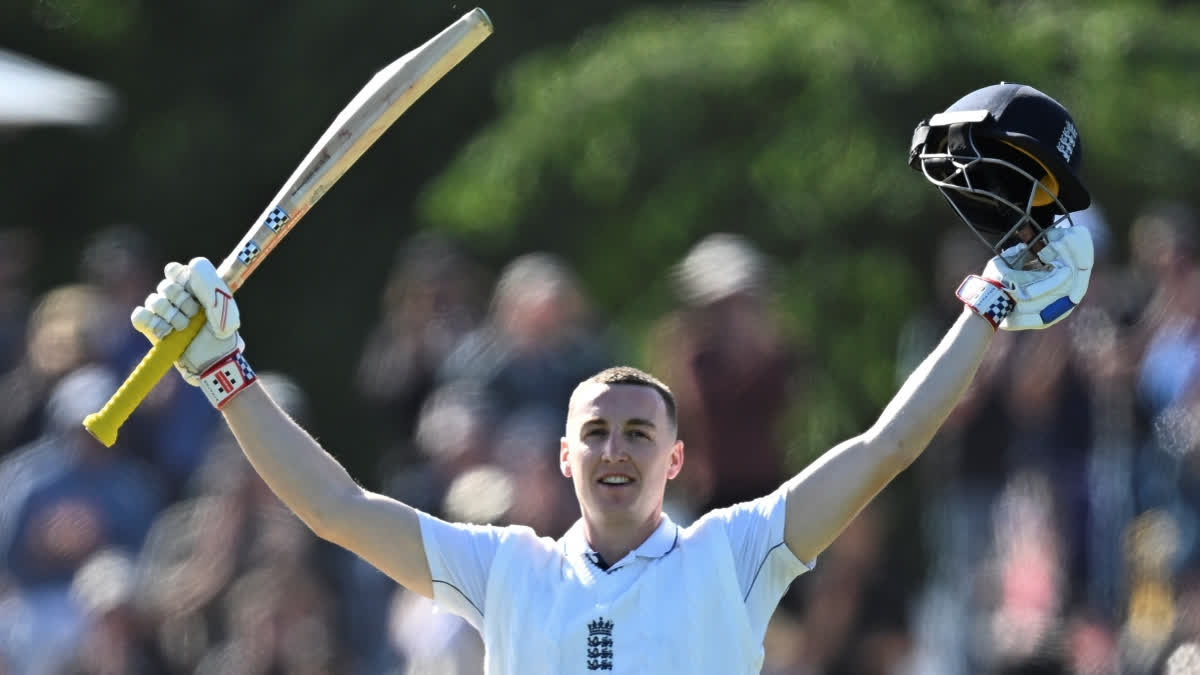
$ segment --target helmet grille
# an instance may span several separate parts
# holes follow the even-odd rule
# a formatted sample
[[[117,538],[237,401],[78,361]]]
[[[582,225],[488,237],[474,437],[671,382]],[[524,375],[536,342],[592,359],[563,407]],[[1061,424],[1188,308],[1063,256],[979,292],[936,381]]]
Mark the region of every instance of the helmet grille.
[[[963,123],[940,128],[928,137],[919,154],[921,170],[929,181],[936,185],[958,214],[994,252],[1015,265],[1021,264],[1027,256],[1024,251],[1035,248],[1050,227],[1070,215],[1059,199],[1059,182],[1041,161],[1025,150],[1009,142],[976,132],[975,124]]]

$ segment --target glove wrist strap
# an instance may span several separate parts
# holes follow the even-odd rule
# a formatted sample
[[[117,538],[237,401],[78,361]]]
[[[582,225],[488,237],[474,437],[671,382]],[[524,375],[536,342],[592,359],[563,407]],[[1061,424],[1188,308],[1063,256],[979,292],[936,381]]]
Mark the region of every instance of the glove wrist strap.
[[[256,375],[239,349],[218,361],[199,376],[199,385],[209,400],[217,409],[221,409],[236,395],[247,388],[256,380]]]
[[[962,283],[956,291],[956,295],[966,306],[989,322],[995,331],[1003,321],[1015,308],[1015,301],[1010,293],[997,281],[974,275],[969,275]]]

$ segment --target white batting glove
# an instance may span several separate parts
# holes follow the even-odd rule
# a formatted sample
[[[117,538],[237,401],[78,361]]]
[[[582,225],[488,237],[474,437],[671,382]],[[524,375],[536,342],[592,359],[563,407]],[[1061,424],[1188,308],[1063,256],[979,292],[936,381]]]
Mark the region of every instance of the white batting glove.
[[[1090,233],[1085,227],[1055,227],[1047,233],[1047,245],[1036,254],[1039,262],[1030,269],[1010,268],[1000,256],[993,257],[985,267],[982,276],[972,275],[966,278],[956,293],[961,301],[997,328],[1014,331],[1047,328],[1065,319],[1086,294],[1094,261],[1094,250]]]
[[[229,289],[209,260],[197,257],[186,266],[172,261],[165,268],[165,277],[147,298],[143,306],[137,307],[130,316],[133,326],[154,344],[176,330],[183,330],[203,305],[207,322],[174,365],[186,382],[201,388],[216,407],[220,408],[257,378],[242,355],[245,345],[237,331],[240,325],[240,313]]]

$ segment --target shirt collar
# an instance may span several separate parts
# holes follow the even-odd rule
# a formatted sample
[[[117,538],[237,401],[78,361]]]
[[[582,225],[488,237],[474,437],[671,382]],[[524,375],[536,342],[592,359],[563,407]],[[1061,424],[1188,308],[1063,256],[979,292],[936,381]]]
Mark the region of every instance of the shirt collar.
[[[663,512],[659,525],[643,543],[633,550],[633,554],[639,557],[652,559],[664,557],[675,548],[678,538],[678,526]],[[592,552],[592,548],[587,542],[582,519],[575,522],[561,540],[564,553],[569,557],[575,558],[586,555]],[[620,561],[609,561],[614,564]]]

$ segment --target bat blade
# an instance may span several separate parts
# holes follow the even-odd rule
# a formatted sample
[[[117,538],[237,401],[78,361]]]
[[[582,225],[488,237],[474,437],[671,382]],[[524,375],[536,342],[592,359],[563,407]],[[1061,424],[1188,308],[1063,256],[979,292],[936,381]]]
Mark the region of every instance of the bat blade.
[[[268,255],[308,211],[332,187],[374,142],[417,100],[488,37],[494,29],[485,11],[476,7],[422,45],[378,71],[335,118],[239,243],[216,269],[232,291],[237,291]],[[114,445],[121,426],[162,377],[167,374],[205,322],[201,311],[184,331],[176,332],[155,344],[102,409],[84,418],[84,427],[105,446]]]
[[[236,291],[254,271],[262,260],[306,213],[414,102],[424,94],[491,34],[493,29],[490,19],[482,9],[475,8],[421,46],[407,53],[375,74],[336,117],[286,182],[259,220],[217,269],[231,290]]]

